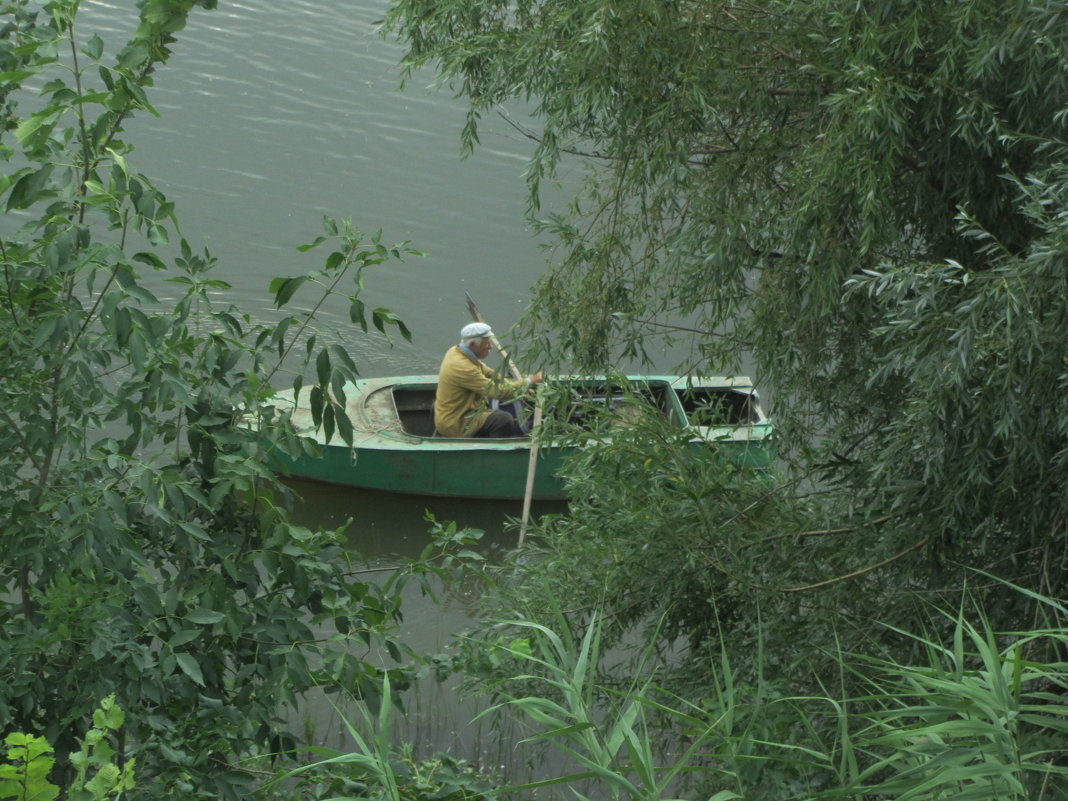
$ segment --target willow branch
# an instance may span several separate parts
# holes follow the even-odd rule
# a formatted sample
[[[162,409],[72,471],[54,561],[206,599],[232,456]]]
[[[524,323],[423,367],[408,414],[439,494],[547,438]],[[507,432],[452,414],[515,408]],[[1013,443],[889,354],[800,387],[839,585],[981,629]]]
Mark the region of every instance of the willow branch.
[[[4,296],[4,302],[16,326],[19,326],[19,319],[14,301],[14,289],[11,278],[11,264],[8,254],[5,240],[0,239],[0,256],[3,260],[4,266],[4,277],[7,290]]]
[[[897,514],[888,514],[881,517],[858,525],[831,529],[819,529],[800,532],[792,532],[770,535],[752,543],[748,543],[743,547],[751,547],[752,545],[765,544],[782,539],[797,537],[810,537],[832,535],[855,532],[873,526],[879,525],[899,515]]]
[[[921,541],[894,556],[875,564],[847,574],[809,585],[781,589],[780,592],[799,592],[824,587],[866,574],[885,566],[904,557],[927,544],[929,537],[924,537]]]

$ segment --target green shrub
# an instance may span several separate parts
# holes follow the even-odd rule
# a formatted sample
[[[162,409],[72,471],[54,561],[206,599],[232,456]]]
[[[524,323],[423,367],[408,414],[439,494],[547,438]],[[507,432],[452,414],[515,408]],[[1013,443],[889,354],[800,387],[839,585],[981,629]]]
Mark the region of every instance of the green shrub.
[[[123,761],[112,746],[111,739],[121,731],[125,717],[112,696],[108,696],[93,714],[93,723],[82,739],[78,750],[69,754],[73,777],[63,797],[69,801],[103,801],[110,798],[118,799],[127,791],[134,788],[134,760]],[[0,799],[14,799],[18,801],[50,801],[61,794],[61,788],[50,781],[56,761],[52,747],[44,737],[22,733],[11,733],[4,738],[6,761],[0,765]]]

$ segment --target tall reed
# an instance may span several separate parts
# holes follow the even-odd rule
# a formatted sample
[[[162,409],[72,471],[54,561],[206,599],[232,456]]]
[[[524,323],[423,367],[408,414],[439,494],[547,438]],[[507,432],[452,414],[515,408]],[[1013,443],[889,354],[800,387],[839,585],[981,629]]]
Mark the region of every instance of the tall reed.
[[[624,687],[608,688],[597,682],[597,667],[602,658],[599,621],[594,615],[579,640],[560,616],[558,630],[525,619],[502,624],[505,634],[493,642],[481,642],[514,661],[515,675],[491,683],[487,688],[503,700],[488,707],[479,717],[503,711],[513,712],[536,728],[521,744],[546,743],[565,759],[560,773],[543,779],[507,786],[506,791],[517,791],[566,786],[568,797],[587,801],[591,798],[628,799],[632,801],[663,801],[678,789],[678,779],[693,771],[720,773],[731,784],[729,771],[699,764],[698,756],[705,753],[719,721],[679,697],[666,698],[640,667]],[[665,725],[685,733],[685,746],[667,760],[660,745],[665,742]],[[728,788],[710,795],[709,801],[726,801],[743,797]]]
[[[829,795],[854,799],[892,799],[896,801],[987,801],[1051,801],[1068,797],[1068,664],[1061,659],[1068,651],[1068,630],[1055,626],[997,636],[980,613],[980,625],[973,625],[961,614],[950,617],[952,635],[946,643],[932,637],[911,636],[923,646],[927,664],[904,665],[885,660],[863,659],[859,661],[873,691],[852,704],[861,711],[853,722],[852,749],[862,756],[856,774],[844,778],[842,789]],[[1063,606],[1043,598],[1063,615]]]

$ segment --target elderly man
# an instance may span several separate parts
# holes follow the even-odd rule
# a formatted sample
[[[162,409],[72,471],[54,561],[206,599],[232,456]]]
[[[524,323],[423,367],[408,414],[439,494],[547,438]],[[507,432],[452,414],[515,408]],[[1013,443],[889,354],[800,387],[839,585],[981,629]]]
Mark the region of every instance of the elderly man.
[[[472,323],[461,329],[461,342],[447,351],[440,367],[434,409],[435,426],[439,435],[447,437],[508,437],[516,434],[514,417],[506,412],[487,408],[487,399],[510,400],[520,396],[543,379],[540,372],[531,375],[526,381],[505,379],[483,362],[492,348],[493,333],[489,325],[482,323]]]

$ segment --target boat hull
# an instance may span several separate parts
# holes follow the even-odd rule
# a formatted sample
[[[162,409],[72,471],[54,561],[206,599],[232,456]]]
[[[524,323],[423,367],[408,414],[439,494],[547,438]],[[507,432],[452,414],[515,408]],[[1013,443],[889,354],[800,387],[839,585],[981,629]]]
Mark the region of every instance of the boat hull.
[[[530,458],[529,442],[524,441],[512,447],[484,448],[462,448],[383,449],[365,446],[352,449],[335,445],[321,446],[321,457],[294,460],[281,456],[276,460],[283,473],[304,479],[357,488],[425,496],[491,499],[516,499],[524,497]],[[566,498],[562,482],[556,475],[562,460],[563,448],[538,449],[532,498],[542,500]]]
[[[496,499],[524,498],[530,466],[530,438],[491,439],[443,438],[432,435],[432,401],[436,375],[397,378],[367,379],[345,386],[346,409],[353,424],[354,440],[352,449],[335,437],[327,443],[312,423],[310,408],[293,403],[291,393],[279,393],[281,407],[289,406],[297,429],[316,442],[318,453],[295,459],[276,452],[275,466],[282,474],[309,480],[386,492],[445,497]],[[753,401],[750,424],[710,428],[689,424],[689,411],[681,397],[683,390],[674,377],[656,377],[662,385],[659,395],[670,424],[684,426],[693,432],[693,447],[717,447],[730,461],[749,468],[764,469],[772,461],[767,443],[771,428]],[[558,471],[575,446],[541,442],[536,456],[532,497],[539,500],[566,499],[566,490]],[[742,380],[718,379],[733,396],[756,398]]]

